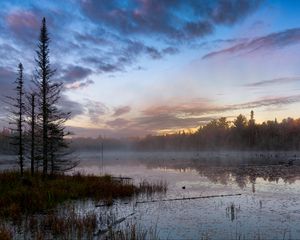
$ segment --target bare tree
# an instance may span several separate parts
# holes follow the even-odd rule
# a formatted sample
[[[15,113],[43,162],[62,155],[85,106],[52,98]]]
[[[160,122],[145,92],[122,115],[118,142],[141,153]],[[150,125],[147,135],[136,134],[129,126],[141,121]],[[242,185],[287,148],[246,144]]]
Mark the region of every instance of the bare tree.
[[[18,74],[17,78],[14,83],[16,84],[15,90],[16,94],[17,95],[13,97],[11,96],[6,97],[9,101],[9,105],[11,106],[9,119],[10,121],[9,123],[14,126],[11,129],[13,133],[12,137],[12,141],[11,143],[16,146],[18,158],[18,164],[20,168],[20,172],[23,177],[24,167],[24,113],[25,109],[24,98],[24,86],[23,71],[23,67],[22,63],[19,63],[18,68]]]

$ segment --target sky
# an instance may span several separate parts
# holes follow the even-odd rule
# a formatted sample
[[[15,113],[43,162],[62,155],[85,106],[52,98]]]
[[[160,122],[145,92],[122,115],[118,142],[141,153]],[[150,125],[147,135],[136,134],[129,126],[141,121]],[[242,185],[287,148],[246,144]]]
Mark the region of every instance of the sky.
[[[192,131],[212,120],[221,117],[232,119],[241,113],[249,118],[252,109],[257,122],[291,117],[297,119],[300,115],[300,1],[294,0],[273,1],[269,0],[131,0],[65,0],[40,1],[12,0],[0,0],[0,97],[13,94],[13,82],[16,77],[17,66],[20,61],[24,65],[26,88],[31,89],[30,81],[34,73],[37,44],[42,18],[46,18],[50,39],[50,59],[52,66],[56,71],[52,81],[60,81],[64,83],[60,106],[65,110],[72,111],[72,117],[66,124],[77,136],[96,137],[100,135],[119,138],[171,133],[179,130]],[[7,106],[0,104],[0,126],[7,126]]]

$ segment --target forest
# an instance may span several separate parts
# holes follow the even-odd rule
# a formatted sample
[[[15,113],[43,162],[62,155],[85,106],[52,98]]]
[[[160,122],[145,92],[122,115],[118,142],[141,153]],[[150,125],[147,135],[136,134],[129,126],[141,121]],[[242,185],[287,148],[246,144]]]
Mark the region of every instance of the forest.
[[[175,134],[160,136],[148,136],[136,142],[135,147],[140,150],[156,150],[160,149],[179,150],[214,150],[218,149],[231,150],[297,150],[300,146],[300,119],[285,118],[280,123],[276,119],[272,121],[270,120],[259,124],[255,123],[254,112],[251,110],[251,117],[248,121],[244,115],[237,116],[233,121],[229,121],[224,117],[210,121],[207,125],[199,127],[197,131],[194,133],[179,132]]]

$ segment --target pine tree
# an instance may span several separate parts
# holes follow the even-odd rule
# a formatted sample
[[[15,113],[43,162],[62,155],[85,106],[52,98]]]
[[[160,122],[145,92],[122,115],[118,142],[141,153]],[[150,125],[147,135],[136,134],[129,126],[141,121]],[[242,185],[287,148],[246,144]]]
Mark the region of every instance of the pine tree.
[[[55,71],[51,69],[49,54],[49,43],[50,41],[45,18],[43,18],[40,34],[36,61],[37,65],[36,72],[36,80],[35,80],[38,90],[38,104],[40,107],[40,116],[39,120],[42,136],[42,149],[43,171],[44,176],[49,173],[49,164],[50,166],[50,173],[52,174],[57,171],[65,171],[77,165],[73,162],[63,158],[67,154],[62,150],[68,148],[65,138],[68,133],[65,132],[64,124],[70,118],[70,113],[66,113],[61,111],[58,106],[58,102],[60,98],[61,91],[63,87],[63,84],[58,82],[53,81],[52,77]]]
[[[42,148],[43,170],[43,175],[46,175],[48,170],[49,139],[48,137],[49,119],[49,115],[51,103],[53,104],[53,97],[51,97],[53,90],[53,85],[51,82],[51,78],[55,72],[51,68],[49,56],[49,43],[50,41],[46,24],[46,20],[47,19],[43,18],[40,33],[38,48],[36,52],[37,56],[36,61],[37,64],[36,73],[37,84],[39,92],[39,105],[41,108],[41,112],[42,144]]]

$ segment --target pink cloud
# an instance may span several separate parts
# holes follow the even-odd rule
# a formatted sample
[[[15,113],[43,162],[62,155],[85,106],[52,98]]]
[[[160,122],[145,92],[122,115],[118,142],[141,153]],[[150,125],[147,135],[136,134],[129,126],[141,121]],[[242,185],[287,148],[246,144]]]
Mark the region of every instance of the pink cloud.
[[[38,16],[36,16],[33,12],[21,10],[17,10],[10,12],[6,17],[6,22],[9,30],[20,40],[27,42],[31,42],[33,38],[33,36],[37,35],[39,31],[38,30],[40,26],[40,22]]]
[[[18,10],[10,13],[6,18],[7,23],[10,28],[16,30],[24,28],[38,29],[39,27],[39,22],[37,17],[33,13],[29,11],[24,11]]]

